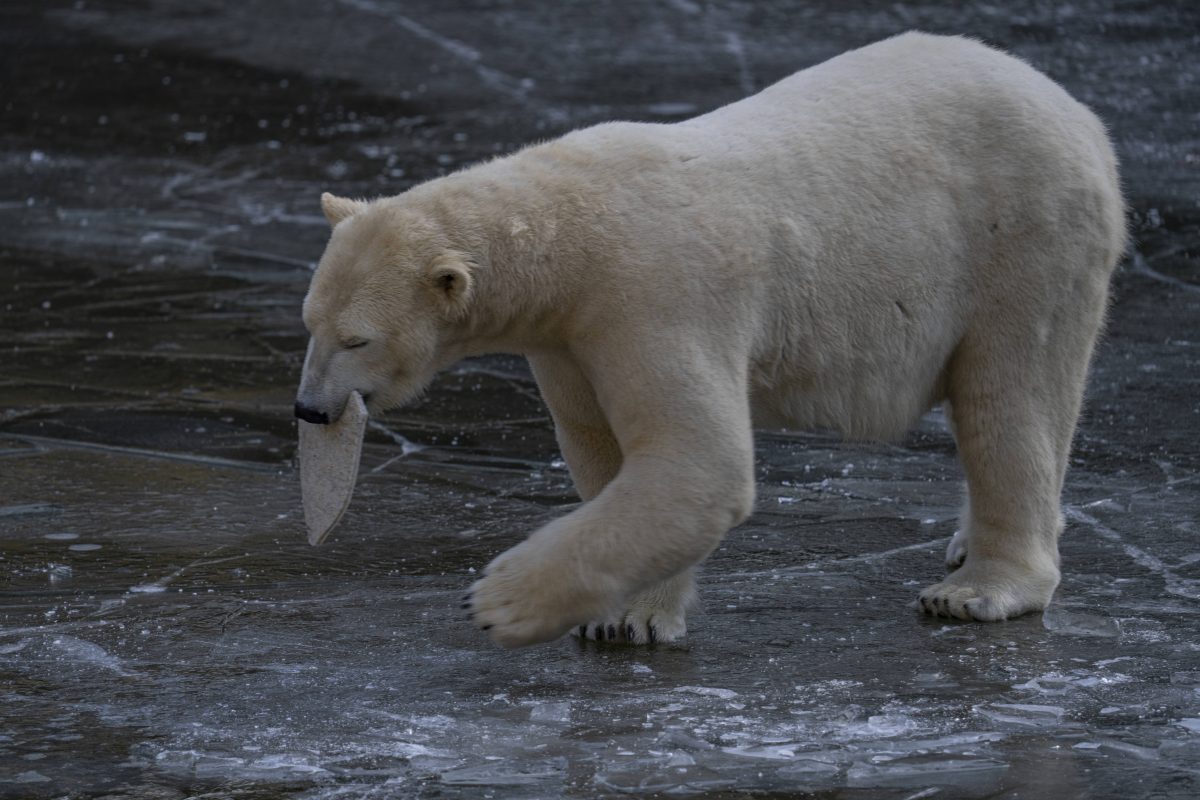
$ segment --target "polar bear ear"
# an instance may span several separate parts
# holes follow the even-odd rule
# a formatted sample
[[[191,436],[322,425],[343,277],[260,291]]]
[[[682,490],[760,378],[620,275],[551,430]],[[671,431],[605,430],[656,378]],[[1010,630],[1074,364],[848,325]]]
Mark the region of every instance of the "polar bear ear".
[[[331,226],[335,226],[344,219],[356,213],[367,205],[361,201],[336,196],[328,192],[321,194],[321,206],[324,213]]]
[[[448,252],[434,259],[429,265],[426,272],[427,280],[439,302],[450,317],[456,319],[465,316],[473,290],[472,264],[463,254]]]

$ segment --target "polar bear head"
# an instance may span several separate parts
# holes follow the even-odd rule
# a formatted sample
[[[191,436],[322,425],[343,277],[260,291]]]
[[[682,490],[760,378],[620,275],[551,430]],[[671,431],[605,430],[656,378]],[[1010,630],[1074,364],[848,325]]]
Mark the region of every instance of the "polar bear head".
[[[452,331],[467,312],[472,293],[474,265],[466,255],[455,250],[428,217],[389,201],[364,202],[323,194],[321,206],[333,229],[330,240],[313,277],[303,307],[303,320],[310,337],[295,409],[296,417],[316,424],[338,420],[352,391],[360,392],[372,413],[400,405],[417,396],[451,357]]]

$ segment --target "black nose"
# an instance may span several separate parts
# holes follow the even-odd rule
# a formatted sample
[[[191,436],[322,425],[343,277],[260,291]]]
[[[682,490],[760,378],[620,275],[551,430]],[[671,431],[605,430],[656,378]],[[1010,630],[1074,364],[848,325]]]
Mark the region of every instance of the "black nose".
[[[296,417],[304,421],[314,424],[320,424],[322,425],[329,424],[329,419],[328,414],[304,406],[297,402],[294,408]]]

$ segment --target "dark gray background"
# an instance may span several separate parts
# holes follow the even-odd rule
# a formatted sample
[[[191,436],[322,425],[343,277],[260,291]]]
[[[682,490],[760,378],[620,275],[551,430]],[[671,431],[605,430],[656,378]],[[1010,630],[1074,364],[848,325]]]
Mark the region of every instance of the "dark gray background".
[[[1003,797],[1194,797],[1200,790],[1200,486],[1200,258],[1200,8],[1193,3],[473,2],[119,0],[0,5],[0,797],[592,797],[617,793],[846,798]],[[1109,333],[1098,352],[1068,485],[1063,584],[1049,612],[987,627],[922,618],[906,604],[939,575],[961,488],[952,442],[936,412],[900,446],[846,445],[822,434],[761,434],[758,512],[710,560],[686,647],[637,650],[567,640],[515,653],[496,651],[458,612],[458,596],[491,557],[576,501],[536,390],[519,358],[479,358],[445,374],[421,403],[374,421],[354,504],[330,545],[308,548],[300,522],[291,405],[304,344],[298,305],[327,235],[318,193],[377,196],[581,125],[614,118],[669,121],[711,109],[847,49],[912,28],[977,36],[1028,59],[1108,121],[1122,161],[1135,246],[1116,278]]]

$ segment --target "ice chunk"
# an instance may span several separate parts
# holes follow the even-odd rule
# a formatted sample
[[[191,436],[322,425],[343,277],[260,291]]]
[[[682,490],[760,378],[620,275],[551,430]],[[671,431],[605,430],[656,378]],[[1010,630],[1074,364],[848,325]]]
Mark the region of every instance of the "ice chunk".
[[[440,774],[441,782],[448,785],[461,786],[520,786],[533,785],[555,778],[561,778],[565,769],[565,759],[562,764],[547,761],[527,763],[518,765],[507,761],[499,761],[448,770]]]
[[[120,660],[102,647],[92,642],[64,634],[60,634],[51,638],[49,643],[57,659],[69,662],[98,666],[124,676],[131,674],[122,668]]]
[[[778,775],[786,777],[796,777],[836,773],[842,768],[836,753],[814,752],[798,754],[794,760],[777,771]]]
[[[995,722],[1028,727],[1040,727],[1058,724],[1062,719],[1065,712],[1063,708],[1055,706],[1028,704],[993,703],[988,706],[977,706],[975,710],[983,716]]]
[[[725,747],[720,749],[731,755],[772,760],[793,760],[796,756],[796,751],[803,744],[794,742],[786,744],[761,744],[742,746]]]
[[[31,770],[17,774],[11,780],[16,783],[38,783],[49,782],[51,779],[36,771]]]
[[[569,723],[571,719],[571,705],[567,702],[555,702],[553,703],[542,703],[534,706],[530,712],[530,720],[535,722],[552,723]]]
[[[973,780],[986,779],[990,781],[995,780],[996,774],[1007,770],[1007,764],[993,759],[966,757],[918,756],[885,761],[857,762],[851,766],[847,773],[848,785],[860,787],[915,783],[920,784],[932,781],[951,783],[960,782],[964,779]]]
[[[1046,629],[1058,633],[1071,635],[1116,638],[1121,635],[1120,624],[1116,619],[1094,615],[1068,611],[1056,606],[1052,606],[1043,613],[1043,624]]]
[[[738,696],[737,692],[730,689],[698,686],[681,686],[674,689],[675,692],[696,694],[702,696],[716,697],[722,699],[731,699]]]

